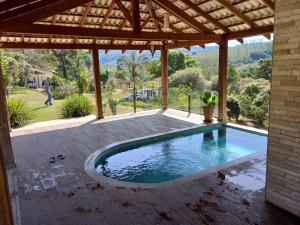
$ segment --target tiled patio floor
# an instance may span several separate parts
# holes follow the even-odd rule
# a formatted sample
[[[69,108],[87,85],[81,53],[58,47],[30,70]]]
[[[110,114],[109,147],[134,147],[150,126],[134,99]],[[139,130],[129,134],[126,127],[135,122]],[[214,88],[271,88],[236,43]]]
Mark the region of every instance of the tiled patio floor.
[[[159,111],[154,111],[139,113],[135,116],[129,115],[108,118],[95,122],[92,117],[65,121],[59,121],[37,124],[21,129],[13,131],[13,144],[17,167],[16,172],[18,183],[18,193],[12,193],[18,195],[20,202],[20,214],[23,225],[108,225],[179,224],[225,224],[232,225],[253,224],[276,224],[280,225],[289,224],[300,224],[297,218],[265,202],[264,197],[265,155],[258,155],[257,159],[246,162],[222,171],[227,178],[223,180],[215,173],[193,181],[173,187],[152,189],[139,189],[109,186],[105,184],[96,184],[85,172],[83,166],[87,157],[97,149],[114,142],[196,125],[192,122],[201,123],[201,116],[191,115],[188,119],[185,113],[169,110],[163,114]],[[66,160],[58,160],[54,165],[48,162],[49,157],[61,154],[66,156]]]

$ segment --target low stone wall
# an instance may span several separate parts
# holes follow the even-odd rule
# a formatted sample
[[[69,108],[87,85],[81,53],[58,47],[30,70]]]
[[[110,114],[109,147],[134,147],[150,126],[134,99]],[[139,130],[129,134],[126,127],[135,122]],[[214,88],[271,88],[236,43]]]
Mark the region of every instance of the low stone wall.
[[[300,217],[300,0],[276,0],[275,28],[274,29],[275,38],[274,43],[271,89],[270,121],[268,154],[267,173],[266,200]]]

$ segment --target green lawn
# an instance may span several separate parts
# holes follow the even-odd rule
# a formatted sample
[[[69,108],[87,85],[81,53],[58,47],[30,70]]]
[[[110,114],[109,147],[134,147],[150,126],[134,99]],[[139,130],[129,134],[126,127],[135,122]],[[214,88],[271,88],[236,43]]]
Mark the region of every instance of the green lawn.
[[[54,100],[52,106],[45,106],[44,102],[46,101],[47,97],[43,90],[44,89],[31,89],[19,87],[15,87],[10,89],[9,94],[10,92],[9,98],[19,98],[25,101],[32,110],[33,110],[34,114],[33,118],[28,123],[33,123],[51,120],[58,119],[62,119],[61,111],[62,105],[64,100]],[[117,107],[117,114],[129,113],[133,112],[132,102],[121,102]],[[142,102],[137,102],[137,111],[140,111],[148,109],[159,108],[158,105],[147,104]],[[116,99],[123,99],[123,97],[129,94],[120,90],[115,90],[112,96]],[[112,115],[111,111],[108,105],[104,109],[104,115],[107,116]],[[84,94],[91,99],[93,103],[95,102],[94,98],[94,94]],[[94,106],[93,114],[97,113],[96,112],[96,108]]]
[[[16,87],[10,90],[10,98],[19,98],[23,100],[28,103],[29,107],[33,110],[34,114],[34,115],[30,123],[32,123],[44,121],[57,119],[62,118],[61,115],[61,109],[63,100],[57,100],[53,101],[53,105],[51,106],[46,107],[44,103],[46,101],[47,97],[46,95],[41,89],[37,90],[18,87]]]

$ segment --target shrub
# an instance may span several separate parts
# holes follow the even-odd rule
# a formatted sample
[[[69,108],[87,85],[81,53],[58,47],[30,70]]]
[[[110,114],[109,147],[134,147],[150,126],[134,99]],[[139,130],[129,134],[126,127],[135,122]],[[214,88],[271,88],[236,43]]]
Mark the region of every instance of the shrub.
[[[108,99],[108,104],[111,111],[113,115],[116,115],[117,113],[117,106],[119,102],[117,101],[119,100],[115,100],[111,98]]]
[[[227,101],[227,107],[229,110],[227,113],[227,114],[230,120],[232,117],[236,117],[235,118],[237,122],[241,111],[241,110],[239,102],[235,97],[231,96],[230,96]]]
[[[63,104],[62,110],[62,114],[64,118],[79,117],[88,115],[92,112],[93,108],[93,106],[91,100],[87,97],[83,95],[73,94],[75,95],[70,96],[67,98],[65,100]]]
[[[10,122],[12,128],[16,128],[21,127],[27,124],[30,119],[32,118],[33,114],[31,110],[26,104],[23,100],[20,99],[10,98],[8,100],[8,107]]]
[[[55,99],[65,99],[67,97],[72,95],[76,93],[77,88],[76,87],[72,82],[62,79],[55,81],[55,87],[52,92]]]
[[[193,90],[202,91],[207,88],[206,85],[205,81],[201,73],[201,69],[199,68],[186,68],[186,69],[175,72],[170,78],[170,87],[178,87],[181,85],[185,85],[189,86],[191,84],[192,91]]]

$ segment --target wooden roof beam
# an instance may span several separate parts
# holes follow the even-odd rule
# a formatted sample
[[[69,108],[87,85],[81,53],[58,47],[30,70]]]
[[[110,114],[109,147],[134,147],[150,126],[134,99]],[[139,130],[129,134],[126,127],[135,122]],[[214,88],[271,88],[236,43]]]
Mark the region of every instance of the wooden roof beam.
[[[100,24],[100,28],[102,28],[105,24],[107,20],[110,16],[114,7],[115,3],[115,0],[112,0],[111,4],[107,10],[104,17],[101,22]]]
[[[153,18],[153,21],[157,31],[160,32],[161,32],[161,28],[156,16],[155,11],[153,7],[152,2],[149,0],[145,0],[147,7],[149,11],[150,16]]]
[[[92,1],[88,3],[85,8],[82,16],[80,22],[80,27],[83,26],[87,16],[93,3]]]
[[[25,43],[17,42],[19,43],[12,42],[8,42],[6,43],[2,43],[1,49],[2,48],[23,49],[94,49],[94,48],[98,49],[109,50],[149,50],[149,46],[141,45],[114,45],[94,44],[74,44],[76,43],[68,44],[48,43]]]
[[[156,3],[156,4],[175,16],[193,28],[200,32],[208,33],[212,33],[212,31],[208,28],[202,24],[194,18],[186,13],[181,9],[172,3],[166,0],[153,0],[151,1]]]
[[[133,26],[133,31],[136,32],[141,32],[140,17],[140,0],[133,0],[131,1],[132,3],[132,10]]]
[[[34,24],[14,23],[10,23],[0,22],[0,32],[9,33],[32,34],[51,35],[87,37],[95,37],[103,39],[112,38],[118,39],[137,40],[189,40],[208,41],[212,41],[212,42],[220,40],[221,35],[217,34],[181,33],[182,34],[167,32],[142,32],[138,33],[130,31],[124,31],[104,29],[65,26],[49,25]]]
[[[151,19],[151,16],[148,16],[146,20],[145,19],[141,26],[141,30],[143,30],[147,25]]]
[[[0,2],[0,12],[4,12],[4,11],[8,10],[24,5],[28,4],[37,0],[7,0],[3,2]]]
[[[133,26],[133,21],[131,15],[129,14],[129,10],[125,8],[126,7],[122,4],[121,0],[116,0],[116,4],[117,4],[119,8],[122,12],[127,20],[129,21],[132,26]]]
[[[92,0],[71,0],[73,1],[65,0],[44,0],[28,5],[24,6],[24,7],[9,11],[8,12],[1,15],[0,16],[0,21],[9,21],[30,22],[34,22],[54,15],[76,7],[83,4],[90,2]]]
[[[211,16],[200,8],[195,4],[190,1],[191,0],[187,0],[183,2],[187,5],[201,16],[205,18],[207,20],[214,24],[216,26],[223,30],[224,32],[229,33],[230,31],[229,29],[216,19]]]
[[[253,36],[266,34],[271,33],[273,32],[274,26],[272,25],[268,25],[266,26],[258,27],[249,29],[244,31],[233,32],[229,34],[226,34],[226,39],[230,40],[235,39],[237,39],[249,37]]]
[[[263,3],[272,10],[274,11],[275,9],[275,3],[270,0],[262,0]]]
[[[217,0],[217,1],[231,12],[238,17],[247,24],[251,27],[256,27],[257,25],[249,18],[236,8],[232,5],[226,0]]]

